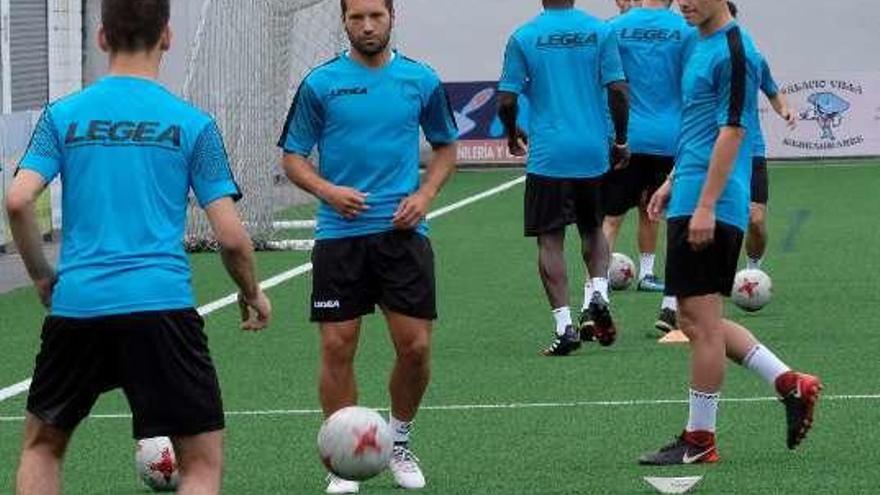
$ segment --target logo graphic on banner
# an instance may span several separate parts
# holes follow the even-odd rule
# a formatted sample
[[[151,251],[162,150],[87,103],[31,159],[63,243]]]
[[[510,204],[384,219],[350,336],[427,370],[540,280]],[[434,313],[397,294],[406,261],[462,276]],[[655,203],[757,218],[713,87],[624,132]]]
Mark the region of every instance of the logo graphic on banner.
[[[788,97],[802,124],[794,131],[783,131],[774,115],[768,115],[769,122],[770,152],[772,157],[819,156],[857,156],[877,153],[875,140],[869,139],[872,134],[870,129],[875,123],[870,120],[870,112],[877,95],[876,80],[863,75],[849,74],[825,78],[808,78],[792,81],[782,86],[781,91]],[[773,129],[779,129],[784,135],[777,141],[772,138],[780,134]]]
[[[497,81],[481,81],[479,82],[465,82],[445,83],[444,86],[450,101],[459,130],[458,162],[467,163],[498,163],[523,162],[522,158],[514,157],[508,153],[503,125],[497,115]],[[529,112],[528,101],[521,96],[519,102],[518,125],[524,129],[528,129]]]
[[[832,129],[839,127],[842,123],[844,114],[850,109],[850,103],[836,94],[828,92],[814,93],[809,96],[807,101],[813,106],[807,110],[800,113],[800,120],[815,120],[821,130],[820,140],[826,140],[835,141],[836,139]]]

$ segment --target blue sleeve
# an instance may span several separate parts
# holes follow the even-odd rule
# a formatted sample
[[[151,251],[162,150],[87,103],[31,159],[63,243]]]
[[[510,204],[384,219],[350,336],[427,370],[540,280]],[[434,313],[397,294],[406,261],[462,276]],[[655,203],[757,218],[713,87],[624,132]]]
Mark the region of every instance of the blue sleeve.
[[[762,58],[761,90],[768,98],[772,98],[778,95],[779,89],[777,84],[773,77],[769,66],[766,60]]]
[[[321,137],[324,125],[324,111],[322,102],[307,78],[301,84],[295,96],[287,117],[285,125],[278,143],[279,147],[287,153],[295,154],[305,157],[309,156]]]
[[[515,36],[511,36],[508,42],[505,53],[501,78],[498,89],[501,91],[519,94],[523,92],[528,82],[528,69],[525,55],[518,41]]]
[[[600,84],[607,85],[617,81],[624,81],[626,79],[620,54],[618,41],[614,30],[609,28],[606,32],[601,48],[600,57]]]
[[[728,37],[729,56],[718,57],[718,61],[713,70],[714,84],[719,98],[716,115],[716,119],[718,127],[737,127],[748,128],[747,123],[750,115],[757,112],[758,75],[752,65],[748,63],[743,45],[738,30],[731,30]]]
[[[427,140],[432,146],[437,146],[454,143],[459,135],[452,108],[442,83],[434,77],[434,82],[420,116],[420,124]]]
[[[241,192],[234,179],[220,131],[215,122],[211,121],[203,128],[195,142],[190,157],[189,169],[190,183],[197,200],[202,208],[223,197],[229,197],[238,202],[242,197]]]
[[[28,148],[19,163],[19,169],[31,170],[41,175],[48,184],[60,173],[64,158],[63,150],[60,137],[51,115],[48,106],[43,112],[33,132]]]

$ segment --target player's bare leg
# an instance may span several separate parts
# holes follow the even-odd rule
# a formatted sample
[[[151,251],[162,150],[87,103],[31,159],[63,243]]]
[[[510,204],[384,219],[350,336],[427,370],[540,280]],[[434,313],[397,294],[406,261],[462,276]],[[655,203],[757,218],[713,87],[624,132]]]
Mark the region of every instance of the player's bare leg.
[[[556,326],[554,342],[541,352],[546,356],[565,356],[578,349],[581,345],[579,337],[573,326],[569,304],[567,268],[564,251],[565,229],[542,234],[537,237],[539,274],[552,311]]]
[[[750,206],[749,224],[745,244],[746,253],[748,258],[748,268],[760,269],[765,254],[768,241],[768,231],[766,222],[767,210],[767,205],[753,202]]]
[[[415,456],[409,446],[409,437],[413,421],[430,380],[430,366],[432,321],[409,317],[383,308],[391,334],[397,357],[390,381],[391,409],[390,423],[394,442],[394,450],[389,466],[398,485],[404,488],[417,489],[425,486],[426,481]]]
[[[319,383],[319,392],[321,404],[325,417],[329,417],[334,412],[345,407],[352,406],[357,403],[357,389],[354,371],[354,360],[357,349],[361,324],[361,319],[342,322],[324,322],[320,323],[321,343],[321,365]]]
[[[177,493],[181,495],[214,495],[220,493],[223,467],[223,431],[217,431],[190,436],[171,437],[179,465],[180,475],[180,484]]]
[[[22,453],[17,474],[16,495],[52,495],[60,493],[60,481],[62,460],[70,439],[70,433],[51,426],[28,412],[25,422]]]

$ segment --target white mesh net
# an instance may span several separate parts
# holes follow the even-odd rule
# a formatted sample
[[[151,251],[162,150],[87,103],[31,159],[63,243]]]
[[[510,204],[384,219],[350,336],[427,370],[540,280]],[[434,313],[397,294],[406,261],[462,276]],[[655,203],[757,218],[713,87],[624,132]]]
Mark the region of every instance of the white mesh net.
[[[204,0],[202,17],[188,63],[183,96],[214,116],[223,134],[233,171],[245,198],[238,204],[244,221],[258,248],[271,248],[276,234],[272,224],[278,210],[309,201],[309,197],[284,180],[279,167],[280,154],[276,145],[293,95],[301,80],[311,68],[339,52],[343,46],[344,34],[340,20],[340,4],[338,0]],[[210,228],[204,215],[194,204],[190,209],[186,245],[192,250],[209,249],[214,245]]]

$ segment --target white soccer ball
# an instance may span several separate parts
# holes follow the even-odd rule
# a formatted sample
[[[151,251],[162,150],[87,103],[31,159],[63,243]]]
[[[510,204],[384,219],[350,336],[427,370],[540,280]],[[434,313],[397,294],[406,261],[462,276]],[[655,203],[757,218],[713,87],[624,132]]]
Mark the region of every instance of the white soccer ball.
[[[375,410],[354,406],[337,411],[324,421],[318,435],[318,447],[321,460],[329,471],[346,480],[361,481],[374,477],[386,469],[389,463],[393,446],[392,432],[386,421]]]
[[[731,298],[734,303],[743,310],[751,312],[760,310],[770,302],[772,295],[772,282],[769,276],[763,271],[756,269],[745,269],[740,271],[736,274],[732,291]]]
[[[609,281],[610,285],[613,290],[625,290],[629,288],[636,278],[637,272],[633,260],[624,254],[616,252],[612,254],[609,270]]]
[[[143,482],[151,489],[158,492],[175,491],[178,485],[179,477],[178,466],[172,443],[168,437],[158,437],[139,440],[136,445],[135,464],[138,475]]]

